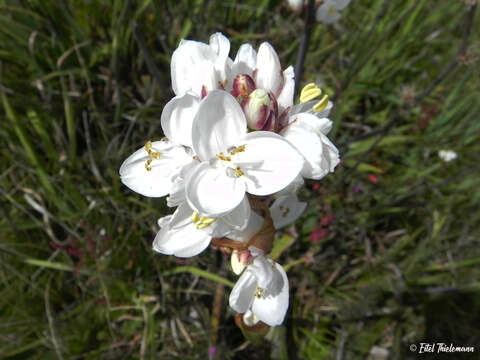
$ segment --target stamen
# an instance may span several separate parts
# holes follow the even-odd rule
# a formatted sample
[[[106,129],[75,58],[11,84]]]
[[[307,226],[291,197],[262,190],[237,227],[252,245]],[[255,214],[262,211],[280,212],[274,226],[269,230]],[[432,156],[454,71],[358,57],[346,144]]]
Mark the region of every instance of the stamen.
[[[200,217],[198,213],[197,212],[193,212],[192,215],[192,222],[194,223],[198,223],[196,222],[200,221]]]
[[[148,159],[145,164],[145,168],[147,171],[151,171],[152,169],[151,165],[152,159]]]
[[[286,207],[288,208],[285,208],[282,212],[282,217],[286,217],[289,213],[290,212],[290,208]]]
[[[258,286],[257,285],[255,292],[254,291],[254,296],[258,299],[260,299],[264,297],[264,289]]]
[[[231,155],[234,155],[241,152],[244,152],[246,147],[246,144],[242,145],[241,145],[237,147],[236,147],[232,150],[230,152]]]
[[[300,95],[300,101],[301,103],[305,103],[318,97],[322,94],[322,90],[316,85],[314,83],[310,83],[303,88]]]
[[[234,170],[234,173],[236,177],[240,177],[244,175],[244,173],[238,165]]]
[[[316,112],[319,112],[325,109],[328,105],[328,95],[324,95],[321,100],[314,105],[312,109]]]
[[[147,171],[151,171],[152,169],[151,164],[154,158],[155,159],[159,159],[161,158],[161,154],[160,152],[152,151],[152,142],[148,140],[144,147],[147,153],[151,158],[147,160],[146,159],[145,168]]]
[[[216,154],[216,157],[221,160],[224,161],[231,161],[231,157],[230,156],[226,156],[223,152],[218,153],[220,154]]]
[[[200,216],[197,212],[193,212],[192,215],[192,223],[196,224],[196,228],[200,230],[210,226],[210,225],[216,221],[216,219],[204,217],[200,217]]]

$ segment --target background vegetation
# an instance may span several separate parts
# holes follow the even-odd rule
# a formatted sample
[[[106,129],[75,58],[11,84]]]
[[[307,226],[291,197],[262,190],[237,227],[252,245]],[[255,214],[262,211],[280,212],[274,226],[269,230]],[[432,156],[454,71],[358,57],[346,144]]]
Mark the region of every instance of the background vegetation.
[[[356,0],[345,10],[339,23],[331,27],[314,26],[301,83],[320,82],[335,100],[331,138],[340,146],[343,161],[335,173],[319,182],[309,182],[301,195],[310,205],[296,226],[279,233],[276,254],[287,269],[292,287],[287,322],[258,347],[248,343],[234,323],[226,302],[234,277],[225,269],[229,260],[213,248],[187,261],[152,253],[151,247],[157,219],[168,212],[164,200],[143,198],[124,187],[117,176],[121,162],[148,139],[161,139],[160,116],[163,105],[171,98],[169,60],[182,37],[207,42],[210,34],[219,30],[231,38],[233,57],[240,43],[270,41],[278,51],[284,67],[295,62],[304,25],[301,16],[290,11],[284,1],[158,0],[77,1],[0,0],[0,193],[0,357],[12,359],[258,359],[321,359],[411,359],[410,343],[435,341],[474,346],[480,352],[480,291],[479,272],[480,176],[479,27],[472,8],[461,1],[391,0]],[[457,151],[459,159],[445,164],[436,154],[443,148]]]

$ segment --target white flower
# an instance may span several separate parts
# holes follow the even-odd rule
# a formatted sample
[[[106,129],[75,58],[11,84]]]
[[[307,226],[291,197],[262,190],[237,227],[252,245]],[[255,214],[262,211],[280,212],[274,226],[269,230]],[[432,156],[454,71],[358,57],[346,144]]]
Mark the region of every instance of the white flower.
[[[449,162],[456,159],[457,158],[457,154],[455,151],[449,150],[440,150],[438,153],[439,158],[445,162]]]
[[[245,196],[245,192],[255,195],[268,195],[276,192],[286,187],[299,173],[303,165],[303,158],[284,138],[272,132],[258,131],[247,133],[247,128],[245,116],[239,104],[231,95],[224,91],[213,90],[201,103],[193,123],[192,132],[193,149],[199,158],[201,162],[197,164],[186,181],[186,197],[189,204],[194,210],[203,216],[214,217],[227,213],[239,204]]]
[[[228,57],[230,49],[230,43],[228,39],[220,33],[216,33],[211,35],[209,44],[188,40],[182,40],[179,46],[174,52],[172,56],[171,67],[172,87],[176,95],[182,95],[189,91],[191,91],[199,97],[203,97],[207,92],[216,89],[221,88],[224,84],[228,77],[229,65],[231,61]]]
[[[340,12],[348,6],[351,0],[324,0],[324,2],[317,8],[316,13],[316,21],[322,23],[327,24],[331,24],[338,21],[340,17]]]
[[[281,265],[269,259],[265,258],[262,252],[254,247],[248,248],[254,257],[253,261],[247,267],[236,283],[230,295],[229,300],[230,306],[239,313],[244,314],[244,322],[248,325],[252,325],[259,321],[261,321],[270,326],[275,326],[280,325],[283,321],[288,308],[289,298],[289,286],[287,276]]]
[[[193,93],[189,92],[183,95],[175,97],[167,103],[162,112],[161,119],[161,125],[164,133],[169,140],[152,142],[148,141],[145,146],[138,150],[124,161],[119,171],[122,182],[132,190],[145,196],[154,197],[161,197],[166,195],[171,191],[175,181],[184,167],[193,163],[192,140],[191,136],[193,120],[201,100]]]
[[[291,194],[278,197],[270,207],[270,212],[274,225],[275,229],[279,229],[292,223],[296,221],[306,209],[307,203],[298,201],[296,194]]]
[[[222,216],[215,218],[202,217],[196,212],[185,202],[180,204],[174,214],[159,219],[158,224],[161,228],[154,239],[153,248],[157,252],[168,255],[174,255],[178,257],[189,257],[197,255],[205,249],[210,243],[212,237],[223,237],[235,230],[237,238],[252,236],[253,224],[248,227],[249,219],[253,216],[258,216],[251,211],[247,198],[245,197],[241,203],[230,212]]]
[[[158,141],[152,142],[148,141],[145,146],[135,152],[124,161],[119,171],[122,183],[134,191],[142,195],[149,197],[161,197],[167,195],[172,187],[174,178],[178,175],[182,168],[193,161],[192,157],[187,148],[168,141]]]
[[[289,6],[293,11],[300,12],[302,9],[304,4],[304,0],[289,0],[287,1]]]

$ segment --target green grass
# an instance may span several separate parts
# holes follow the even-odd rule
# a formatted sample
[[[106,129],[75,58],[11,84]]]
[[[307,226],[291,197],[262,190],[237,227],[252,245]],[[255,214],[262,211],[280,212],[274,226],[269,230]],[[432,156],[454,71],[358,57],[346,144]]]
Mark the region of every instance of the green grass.
[[[222,30],[231,40],[234,54],[240,43],[270,41],[277,50],[284,66],[294,64],[303,27],[301,18],[289,11],[283,1],[125,1],[28,1],[0,0],[0,194],[0,357],[16,359],[207,359],[209,346],[216,346],[219,359],[283,359],[287,350],[291,359],[366,359],[374,344],[389,350],[391,359],[408,359],[410,342],[445,340],[460,345],[479,345],[478,314],[480,252],[478,246],[480,215],[479,119],[478,14],[474,20],[468,56],[477,61],[467,65],[463,60],[419,102],[412,105],[412,99],[427,89],[459,54],[468,8],[460,1],[433,2],[422,0],[356,0],[345,10],[339,23],[332,27],[314,26],[301,85],[317,80],[335,99],[333,141],[340,146],[343,164],[321,182],[310,181],[300,195],[310,203],[296,227],[297,235],[282,233],[274,256],[287,267],[292,290],[289,313],[284,327],[257,346],[247,345],[227,306],[229,288],[236,279],[226,269],[227,259],[212,249],[184,262],[151,252],[157,219],[169,212],[164,200],[146,199],[126,189],[119,181],[118,169],[123,160],[148,139],[161,139],[160,113],[171,96],[169,58],[182,37],[206,41],[211,33]],[[309,234],[323,225],[319,221],[330,213],[336,214],[327,236],[313,243]],[[438,160],[437,151],[451,148],[460,155],[450,164]],[[212,319],[215,292],[222,301],[218,329]]]

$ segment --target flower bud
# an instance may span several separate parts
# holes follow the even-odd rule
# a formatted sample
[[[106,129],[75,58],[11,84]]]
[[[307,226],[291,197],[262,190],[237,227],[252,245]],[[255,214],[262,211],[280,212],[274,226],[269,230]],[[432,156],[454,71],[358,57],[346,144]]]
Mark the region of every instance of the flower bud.
[[[242,107],[246,117],[248,125],[251,129],[258,130],[272,131],[274,127],[278,111],[278,106],[275,97],[273,96],[263,89],[255,89],[242,103]]]
[[[248,97],[255,89],[255,83],[254,81],[249,75],[245,74],[240,74],[235,77],[233,82],[231,94],[236,98],[238,97],[242,97],[244,99]]]

